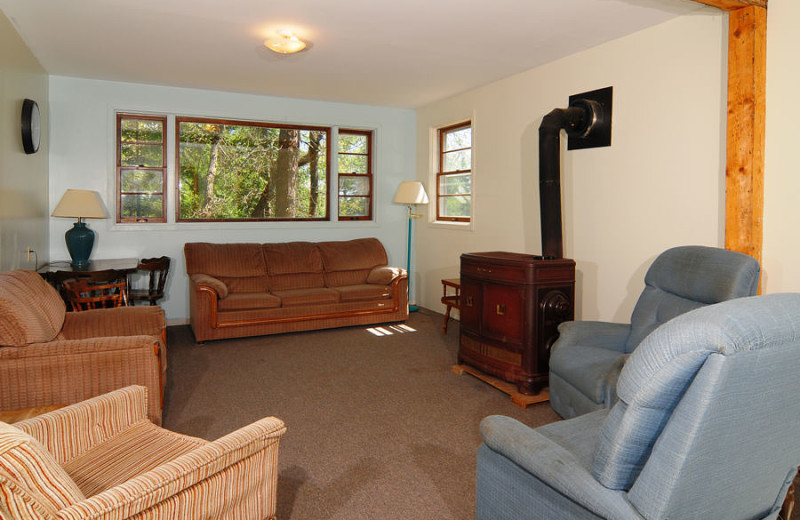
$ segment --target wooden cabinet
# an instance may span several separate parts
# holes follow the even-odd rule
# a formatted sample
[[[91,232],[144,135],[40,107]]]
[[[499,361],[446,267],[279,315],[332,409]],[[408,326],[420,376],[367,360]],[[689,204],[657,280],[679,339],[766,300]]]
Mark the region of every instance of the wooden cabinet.
[[[468,253],[461,256],[460,331],[459,362],[471,365],[487,373],[517,385],[520,392],[534,395],[547,385],[549,366],[549,349],[557,337],[557,324],[574,318],[575,261],[568,259],[545,259],[531,255],[506,252],[488,252],[484,253]]]

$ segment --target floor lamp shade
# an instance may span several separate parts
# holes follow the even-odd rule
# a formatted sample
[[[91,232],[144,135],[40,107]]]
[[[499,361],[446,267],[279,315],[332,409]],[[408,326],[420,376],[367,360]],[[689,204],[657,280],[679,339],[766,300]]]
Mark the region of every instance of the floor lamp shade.
[[[99,195],[96,191],[68,189],[50,216],[56,217],[75,218],[79,220],[65,233],[66,245],[72,260],[72,267],[83,267],[88,266],[90,257],[94,242],[94,233],[82,220],[87,218],[100,219],[107,218],[107,213]]]
[[[409,311],[417,311],[419,308],[410,301],[412,282],[411,284],[411,259],[412,237],[412,225],[413,219],[423,215],[413,213],[413,205],[418,204],[428,204],[429,200],[422,183],[418,181],[404,181],[399,185],[394,201],[396,203],[403,204],[407,204],[409,213],[408,220],[408,237],[407,260],[408,283],[409,297]]]

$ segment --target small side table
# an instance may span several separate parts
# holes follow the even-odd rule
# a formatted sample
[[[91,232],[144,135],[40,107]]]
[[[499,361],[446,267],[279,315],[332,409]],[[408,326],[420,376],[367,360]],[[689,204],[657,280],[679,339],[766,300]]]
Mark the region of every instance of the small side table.
[[[442,279],[441,282],[443,286],[443,296],[441,299],[442,304],[446,305],[446,310],[443,327],[443,334],[446,334],[448,322],[449,321],[452,308],[460,309],[459,299],[460,297],[460,289],[461,287],[459,278],[454,278],[452,279]],[[455,294],[453,295],[448,295],[448,287],[454,288]]]

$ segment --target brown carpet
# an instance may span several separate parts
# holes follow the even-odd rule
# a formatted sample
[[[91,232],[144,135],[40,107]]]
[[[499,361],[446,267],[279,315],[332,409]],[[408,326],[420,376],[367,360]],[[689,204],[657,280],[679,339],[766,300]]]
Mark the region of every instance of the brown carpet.
[[[489,414],[509,415],[533,427],[559,419],[546,402],[524,409],[512,404],[508,396],[469,375],[455,375],[450,368],[456,361],[458,322],[451,321],[446,337],[441,331],[443,315],[422,309],[407,320],[408,331],[396,325],[382,327],[390,333],[379,337],[360,327],[195,344],[189,326],[168,328],[168,382],[163,420],[167,428],[212,440],[264,416],[274,415],[286,421],[288,430],[281,443],[278,501],[278,520],[414,520],[418,519],[463,520],[474,518],[475,453],[479,444],[478,423]]]

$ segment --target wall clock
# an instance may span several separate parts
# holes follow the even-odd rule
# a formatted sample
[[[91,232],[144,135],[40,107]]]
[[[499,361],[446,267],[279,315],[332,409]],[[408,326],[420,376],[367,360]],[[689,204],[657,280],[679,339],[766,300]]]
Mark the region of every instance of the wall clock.
[[[21,116],[21,131],[23,147],[26,154],[32,154],[38,151],[40,143],[41,132],[40,121],[40,116],[38,104],[34,101],[30,99],[24,99]]]

